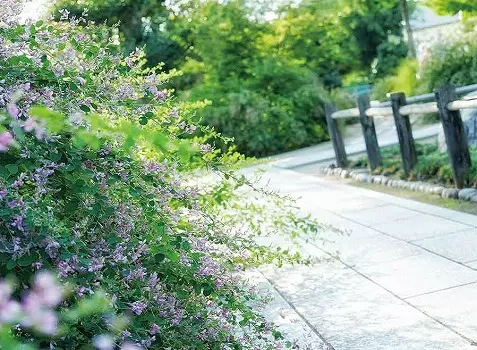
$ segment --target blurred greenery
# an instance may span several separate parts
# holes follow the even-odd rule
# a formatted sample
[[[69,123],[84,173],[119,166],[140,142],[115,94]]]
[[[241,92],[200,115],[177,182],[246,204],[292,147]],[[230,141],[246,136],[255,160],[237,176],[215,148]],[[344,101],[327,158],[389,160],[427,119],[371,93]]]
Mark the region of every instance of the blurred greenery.
[[[248,155],[263,156],[314,144],[328,139],[323,103],[331,102],[340,107],[348,107],[352,101],[346,94],[332,91],[343,86],[343,77],[353,75],[368,83],[392,73],[394,69],[407,54],[407,47],[402,39],[401,15],[398,2],[391,0],[305,0],[277,7],[277,1],[215,0],[59,0],[57,8],[65,8],[78,16],[88,7],[88,17],[96,22],[119,23],[118,29],[122,48],[127,55],[139,46],[146,45],[147,61],[152,66],[163,61],[165,69],[179,68],[184,74],[169,83],[181,98],[192,101],[209,100],[211,104],[199,112],[204,124],[211,125],[226,136],[235,138],[238,150]],[[274,8],[274,16],[266,16],[267,9]]]
[[[431,7],[435,9],[438,13],[443,14],[454,14],[460,11],[477,14],[477,2],[474,0],[426,0],[426,4]]]
[[[423,65],[421,74],[422,78],[420,83],[422,91],[431,91],[435,88],[443,86],[447,84],[452,84],[457,86],[473,84],[477,82],[477,32],[469,32],[459,39],[451,43],[440,43],[432,48],[427,59]]]
[[[386,100],[389,93],[396,92],[404,92],[407,96],[411,96],[415,94],[418,84],[417,73],[418,75],[418,64],[416,60],[408,58],[408,59],[402,60],[393,73],[376,81],[374,86],[372,95],[374,99],[381,100]]]

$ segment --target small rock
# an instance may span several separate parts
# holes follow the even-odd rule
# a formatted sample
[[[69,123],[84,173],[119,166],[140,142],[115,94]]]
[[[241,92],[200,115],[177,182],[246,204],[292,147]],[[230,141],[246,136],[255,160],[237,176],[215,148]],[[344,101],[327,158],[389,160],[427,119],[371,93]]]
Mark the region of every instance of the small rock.
[[[441,195],[442,193],[445,189],[445,187],[441,186],[434,186],[436,187],[432,187],[431,193]]]
[[[366,169],[356,169],[352,171],[354,172],[352,173],[357,174],[369,174],[369,171]]]
[[[476,203],[477,203],[477,195],[475,195],[471,197],[470,200],[471,202]]]
[[[406,188],[406,181],[401,180],[397,180],[396,185],[396,187],[402,189]]]
[[[459,190],[457,189],[447,188],[443,190],[441,196],[444,198],[452,198],[456,199],[458,198]]]
[[[418,182],[410,182],[409,188],[414,191],[417,191],[419,184]]]
[[[345,179],[350,177],[350,175],[348,174],[350,174],[348,170],[343,170],[340,175],[341,178]]]
[[[368,182],[368,180],[369,176],[365,174],[358,174],[356,179],[359,181],[365,183],[363,182]]]
[[[458,196],[459,199],[468,201],[472,197],[475,195],[477,195],[477,190],[473,188],[467,188],[459,191]]]

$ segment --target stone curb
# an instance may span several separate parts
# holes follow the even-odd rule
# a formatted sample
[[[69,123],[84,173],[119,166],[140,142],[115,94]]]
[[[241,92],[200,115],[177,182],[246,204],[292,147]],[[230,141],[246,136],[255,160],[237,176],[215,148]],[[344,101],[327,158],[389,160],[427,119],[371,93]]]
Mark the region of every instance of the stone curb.
[[[457,189],[453,188],[449,188],[439,185],[422,182],[417,182],[393,179],[383,175],[370,175],[368,170],[364,169],[359,169],[351,170],[332,166],[328,166],[320,169],[323,174],[339,177],[345,179],[349,178],[359,182],[368,183],[373,183],[395,188],[408,189],[413,191],[438,195],[444,198],[450,198],[477,203],[477,189],[473,188]]]

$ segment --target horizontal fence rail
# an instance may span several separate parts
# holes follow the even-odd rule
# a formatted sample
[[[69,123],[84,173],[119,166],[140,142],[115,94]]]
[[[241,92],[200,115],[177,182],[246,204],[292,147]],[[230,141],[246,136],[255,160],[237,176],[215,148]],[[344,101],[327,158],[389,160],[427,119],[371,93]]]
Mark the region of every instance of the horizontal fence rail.
[[[459,111],[463,109],[477,108],[477,96],[458,99],[463,95],[477,91],[477,84],[457,88],[446,86],[432,93],[406,98],[405,93],[396,93],[389,95],[390,100],[374,104],[370,103],[368,94],[359,95],[357,102],[357,108],[336,111],[332,106],[326,109],[328,126],[332,140],[338,166],[343,167],[348,163],[346,152],[336,119],[359,118],[366,146],[369,163],[372,170],[382,165],[382,161],[375,130],[374,117],[393,117],[395,122],[403,164],[404,171],[407,177],[417,162],[417,159],[411,125],[409,119],[409,115],[424,115],[430,113],[438,113],[443,127],[455,181],[457,187],[461,188],[468,182],[469,170],[471,165],[470,158],[464,126]]]
[[[354,109],[350,109],[338,111],[333,113],[331,117],[334,119],[343,119],[348,118],[359,117],[359,112],[358,108],[352,108]]]
[[[436,102],[428,102],[430,103],[425,103],[406,105],[400,108],[399,112],[404,115],[421,114],[431,113],[435,113],[439,111]]]

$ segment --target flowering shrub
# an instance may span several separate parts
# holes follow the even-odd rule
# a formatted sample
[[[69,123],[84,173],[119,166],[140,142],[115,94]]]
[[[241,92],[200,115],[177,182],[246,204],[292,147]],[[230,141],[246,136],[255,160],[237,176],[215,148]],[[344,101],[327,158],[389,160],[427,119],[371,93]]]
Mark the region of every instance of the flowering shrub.
[[[21,9],[17,0],[0,0],[0,220],[0,276],[15,275],[22,285],[30,281],[38,269],[56,270],[60,281],[70,286],[73,293],[58,306],[60,313],[66,314],[100,288],[111,301],[108,315],[93,315],[76,323],[66,333],[55,328],[50,308],[59,304],[57,296],[39,308],[52,322],[37,323],[24,307],[12,336],[15,341],[34,344],[39,347],[73,349],[88,344],[104,350],[113,348],[226,349],[272,348],[286,344],[281,334],[254,312],[253,303],[261,299],[240,280],[238,272],[249,266],[269,262],[297,261],[301,258],[285,251],[268,249],[256,243],[255,236],[281,229],[297,235],[307,231],[317,232],[317,225],[306,218],[298,219],[287,201],[274,194],[242,190],[251,183],[229,169],[243,158],[233,153],[219,154],[211,144],[216,140],[227,141],[208,127],[201,127],[200,137],[195,136],[194,110],[202,105],[177,104],[163,85],[175,72],[164,74],[155,69],[143,69],[143,52],[137,51],[124,59],[116,54],[118,48],[108,40],[108,28],[94,25],[83,18],[72,18],[64,11],[63,22],[41,21],[20,25],[15,21]],[[119,334],[108,335],[112,327],[112,319],[121,319],[123,314],[129,321]],[[252,198],[266,195],[272,211]],[[43,335],[29,332],[40,327]],[[9,301],[9,290],[6,286],[5,300]],[[33,291],[42,280],[38,276]],[[197,181],[201,175],[210,181]]]

